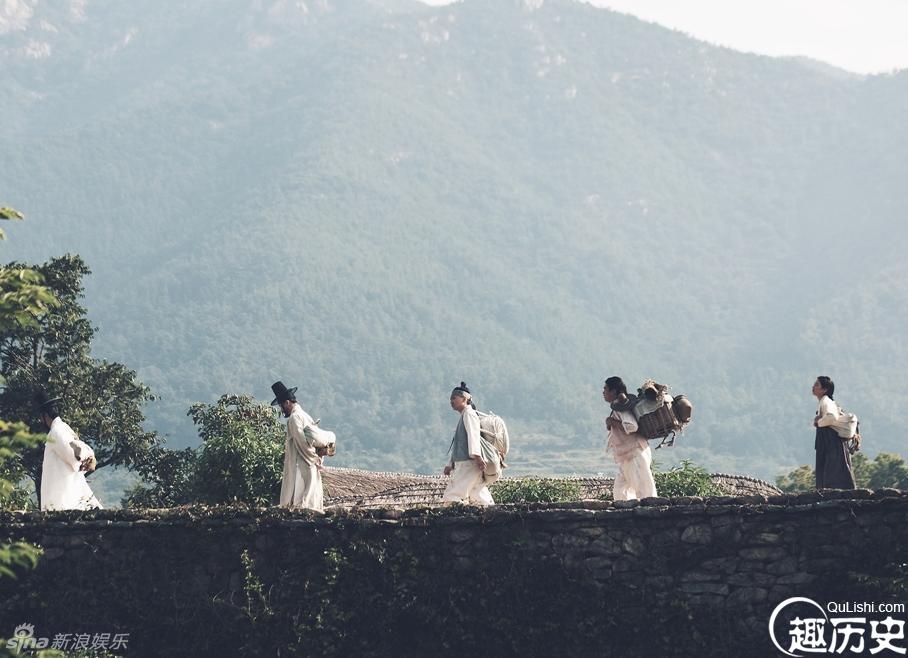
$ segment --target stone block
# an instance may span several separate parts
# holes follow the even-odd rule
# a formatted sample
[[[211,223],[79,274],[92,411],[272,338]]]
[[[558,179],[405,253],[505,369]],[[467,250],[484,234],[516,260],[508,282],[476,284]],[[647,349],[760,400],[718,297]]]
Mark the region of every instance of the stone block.
[[[779,576],[776,581],[776,585],[806,584],[812,582],[816,579],[816,576],[808,573],[800,572],[791,574]]]
[[[719,580],[723,577],[723,574],[716,572],[692,571],[681,574],[680,579],[681,582],[711,582]]]
[[[635,508],[639,506],[639,501],[635,499],[633,500],[626,500],[614,501],[613,506],[616,509],[622,510],[625,509],[631,509]]]
[[[792,556],[788,556],[773,562],[766,566],[765,571],[770,574],[777,576],[790,574],[798,571],[798,562],[796,558]]]
[[[620,572],[633,572],[641,574],[641,578],[645,566],[638,560],[628,557],[619,557],[613,563],[613,571],[617,573]]]
[[[622,547],[624,551],[632,555],[638,556],[643,554],[645,550],[645,544],[641,539],[632,536],[624,539],[622,543]]]
[[[705,560],[700,563],[700,568],[706,570],[715,571],[728,574],[734,573],[738,568],[739,558],[735,557],[727,557],[723,558],[714,558]]]
[[[672,501],[668,498],[662,497],[648,497],[640,500],[640,505],[649,507],[666,506],[670,505]]]
[[[41,556],[41,560],[53,560],[62,556],[66,553],[62,548],[54,547],[52,548],[45,548]]]
[[[657,532],[650,536],[650,544],[654,546],[667,546],[675,544],[679,541],[680,537],[681,531],[677,529],[670,529]]]
[[[886,498],[898,498],[904,496],[903,492],[898,489],[894,488],[881,488],[874,492],[873,498],[877,499]]]
[[[727,584],[717,583],[685,583],[678,585],[677,589],[682,592],[690,594],[713,594],[725,596],[729,593],[730,589]]]
[[[738,551],[738,555],[744,559],[753,560],[779,560],[786,557],[786,550],[775,547],[754,547],[752,548],[745,548]]]
[[[781,535],[770,532],[762,532],[754,536],[750,541],[756,544],[773,545],[779,544],[781,541]]]
[[[674,578],[670,576],[646,576],[644,583],[647,588],[662,591],[668,590],[674,586]]]
[[[606,577],[611,576],[612,572],[613,561],[606,557],[600,556],[586,558],[583,562],[584,567],[591,573],[598,577]]]
[[[477,566],[474,557],[459,556],[454,559],[452,563],[452,567],[455,572],[462,573],[472,572]]]
[[[765,588],[761,587],[742,587],[735,590],[729,595],[727,600],[729,604],[748,605],[762,603],[767,600],[769,591]]]
[[[715,608],[724,606],[726,601],[726,596],[714,594],[689,594],[686,598],[691,605],[701,607],[710,607]]]
[[[752,494],[748,495],[737,497],[743,504],[750,505],[759,505],[766,504],[768,500],[767,496],[760,494]]]
[[[664,507],[646,507],[642,506],[633,510],[634,514],[639,517],[653,518],[662,516],[668,508]]]
[[[590,539],[595,539],[602,536],[606,530],[601,527],[583,527],[576,530],[577,534]]]
[[[477,527],[471,527],[469,528],[459,528],[451,530],[448,534],[449,541],[453,543],[460,543],[472,541],[477,535]]]
[[[621,544],[607,535],[604,535],[599,538],[589,543],[586,547],[586,552],[593,555],[616,556],[621,555],[622,551]]]
[[[576,551],[585,549],[590,544],[590,539],[586,537],[568,533],[561,533],[552,537],[552,544],[556,550],[560,552],[567,551]]]
[[[697,524],[686,527],[681,535],[681,541],[686,543],[703,545],[711,543],[713,539],[713,532],[711,526],[704,524]]]

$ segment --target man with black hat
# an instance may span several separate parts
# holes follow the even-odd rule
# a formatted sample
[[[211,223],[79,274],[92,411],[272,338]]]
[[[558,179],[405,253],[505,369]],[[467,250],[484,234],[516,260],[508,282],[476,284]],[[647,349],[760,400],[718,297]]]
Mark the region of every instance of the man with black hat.
[[[317,431],[316,422],[297,403],[295,395],[297,386],[289,389],[280,381],[273,383],[271,388],[275,395],[272,406],[279,404],[288,421],[285,445],[285,457],[279,505],[283,507],[304,508],[323,511],[323,489],[320,472],[322,458],[316,453],[316,448],[327,448],[333,441],[334,437],[332,432]]]
[[[62,398],[50,398],[45,391],[40,390],[35,397],[36,406],[43,422],[49,431],[43,459],[40,490],[41,510],[89,509],[102,507],[100,503],[91,490],[85,478],[85,472],[91,472],[96,465],[94,453],[59,416],[59,404]]]

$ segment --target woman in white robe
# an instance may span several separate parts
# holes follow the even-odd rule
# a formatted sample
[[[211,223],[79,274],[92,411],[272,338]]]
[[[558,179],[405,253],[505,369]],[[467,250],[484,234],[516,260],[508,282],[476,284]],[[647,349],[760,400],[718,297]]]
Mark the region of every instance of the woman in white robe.
[[[94,453],[84,442],[80,441],[71,427],[55,414],[51,420],[49,414],[44,414],[46,424],[50,425],[43,458],[40,493],[41,510],[93,509],[102,507],[87,483],[84,471],[94,459]],[[80,454],[77,460],[73,447],[74,442],[80,449]]]
[[[630,409],[625,385],[620,377],[611,377],[605,381],[602,398],[613,407],[606,421],[608,432],[607,451],[618,465],[618,472],[613,487],[613,500],[622,500],[639,499],[657,496],[656,487],[651,468],[652,454],[648,441],[636,434],[638,427],[637,420]]]

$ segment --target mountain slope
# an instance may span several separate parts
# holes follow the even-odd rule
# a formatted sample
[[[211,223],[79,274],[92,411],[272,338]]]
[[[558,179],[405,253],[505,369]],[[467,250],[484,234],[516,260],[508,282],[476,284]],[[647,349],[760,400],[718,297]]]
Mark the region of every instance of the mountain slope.
[[[189,7],[88,2],[61,8],[19,0],[32,11],[23,27],[0,33],[3,81],[0,180],[35,223],[16,234],[15,247],[31,259],[78,250],[93,268],[86,302],[100,328],[97,353],[133,365],[163,399],[149,409],[150,422],[179,446],[196,442],[185,409],[231,390],[270,399],[268,385],[277,378],[301,388],[303,405],[343,438],[338,465],[426,471],[440,467],[454,422],[446,396],[461,378],[514,428],[514,471],[591,472],[612,470],[602,452],[602,379],[617,372],[630,383],[653,375],[695,401],[695,423],[663,461],[689,456],[715,470],[736,470],[766,477],[812,458],[810,383],[820,372],[837,378],[842,403],[861,414],[869,451],[898,450],[898,390],[882,399],[876,390],[908,366],[899,338],[908,308],[902,289],[905,209],[908,74],[866,78],[838,75],[800,61],[744,55],[581,3],[466,2],[439,8],[408,2],[198,2]]]

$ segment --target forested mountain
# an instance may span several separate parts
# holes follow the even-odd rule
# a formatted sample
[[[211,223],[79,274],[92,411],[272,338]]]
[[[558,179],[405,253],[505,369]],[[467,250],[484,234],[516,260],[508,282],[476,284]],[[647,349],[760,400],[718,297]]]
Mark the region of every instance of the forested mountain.
[[[274,379],[300,386],[301,404],[341,438],[336,464],[424,472],[440,468],[456,419],[447,404],[451,387],[466,379],[480,405],[507,417],[514,437],[513,472],[581,473],[613,470],[604,455],[602,380],[616,373],[635,385],[652,375],[695,403],[695,421],[673,449],[656,454],[665,464],[686,456],[708,467],[768,477],[813,458],[811,383],[819,373],[833,376],[842,405],[859,413],[868,452],[905,450],[898,415],[908,402],[902,374],[908,370],[906,261],[908,194],[908,72],[863,78],[800,59],[776,59],[735,52],[574,0],[472,0],[437,8],[403,0],[200,0],[189,3],[12,0],[0,14],[0,200],[27,213],[30,223],[16,227],[7,257],[34,262],[77,251],[92,268],[85,304],[99,329],[95,354],[129,364],[161,399],[148,408],[149,423],[177,447],[198,443],[186,409],[227,392],[247,392],[269,402]]]

